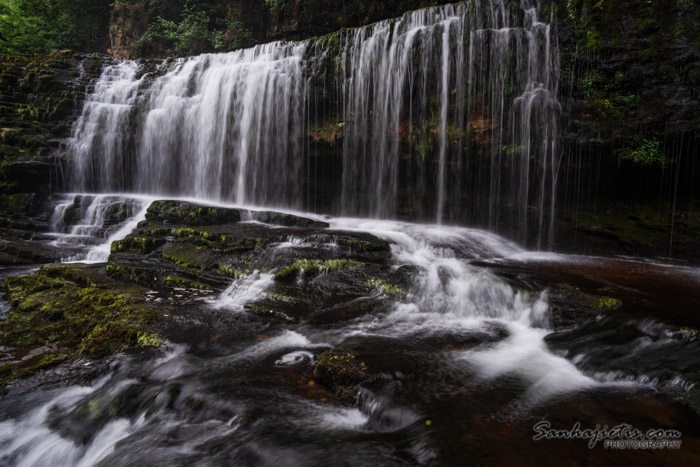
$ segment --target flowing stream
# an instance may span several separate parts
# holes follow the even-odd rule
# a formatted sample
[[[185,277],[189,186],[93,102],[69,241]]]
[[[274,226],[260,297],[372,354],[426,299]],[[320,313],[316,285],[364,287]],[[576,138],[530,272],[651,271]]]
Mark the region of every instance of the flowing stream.
[[[149,465],[190,465],[194,463],[241,465],[313,465],[320,464],[383,465],[428,464],[434,460],[457,462],[463,454],[447,454],[453,445],[476,455],[492,455],[502,445],[492,438],[508,425],[512,443],[528,442],[532,421],[552,407],[587,406],[583,411],[573,410],[573,420],[592,420],[607,413],[605,397],[622,392],[631,411],[663,385],[687,392],[688,384],[674,367],[677,354],[691,360],[700,350],[696,341],[674,337],[672,328],[659,322],[613,316],[591,323],[584,334],[553,332],[547,288],[531,293],[500,277],[497,271],[507,264],[536,268],[538,264],[561,264],[615,268],[600,258],[533,254],[500,237],[482,230],[366,219],[323,217],[334,229],[367,232],[390,242],[394,268],[411,268],[413,280],[404,297],[396,297],[389,306],[359,313],[354,318],[334,317],[338,309],[323,307],[291,327],[261,328],[259,339],[218,340],[193,338],[192,343],[166,343],[154,357],[144,359],[136,353],[122,354],[102,371],[102,377],[87,385],[12,392],[5,400],[0,417],[0,459],[7,465],[41,465],[50,457],[54,465],[141,464],[147,455]],[[352,406],[332,404],[313,384],[313,364],[322,351],[347,343],[361,344],[368,364],[380,370],[380,384],[362,390]],[[255,272],[237,279],[217,297],[193,298],[183,304],[190,323],[197,314],[217,329],[255,329],[256,321],[244,306],[266,296],[274,275]],[[323,239],[302,241],[293,237],[272,247],[278,250],[337,247]],[[694,268],[675,270],[677,279],[699,287],[700,275]],[[670,415],[692,436],[692,417],[671,411]],[[608,337],[611,327],[636,330],[631,338],[626,330],[613,344]],[[650,265],[644,274],[671,272],[669,267]],[[455,443],[454,436],[470,436],[474,443]],[[628,354],[639,360],[630,374]],[[42,379],[39,375],[27,383],[30,388]],[[578,448],[567,445],[562,447],[576,454]]]
[[[323,184],[323,174],[312,171],[322,158],[307,138],[337,140],[337,171],[325,214],[302,214],[331,224],[331,229],[369,233],[390,243],[392,268],[410,272],[411,281],[402,295],[394,297],[380,286],[349,306],[322,308],[288,326],[262,325],[245,306],[268,295],[276,270],[246,274],[215,296],[179,296],[183,342],[168,342],[148,355],[132,350],[104,363],[84,361],[57,367],[15,384],[0,406],[0,465],[88,465],[431,465],[455,465],[467,459],[493,459],[493,464],[532,463],[546,457],[532,442],[532,422],[549,416],[568,426],[579,420],[594,426],[601,419],[654,427],[665,422],[681,429],[691,445],[698,447],[698,416],[677,404],[693,388],[685,375],[695,374],[700,348],[692,330],[679,329],[673,319],[695,305],[678,290],[700,290],[699,271],[633,261],[533,253],[518,245],[533,235],[544,248],[551,241],[559,164],[556,146],[559,72],[557,42],[536,1],[475,0],[410,12],[400,18],[307,41],[263,44],[250,49],[147,64],[125,61],[106,67],[75,126],[68,147],[74,159],[68,182],[72,191],[57,202],[52,215],[53,242],[66,249],[65,262],[107,262],[112,243],[131,233],[155,199],[195,199],[204,204],[297,211],[315,210],[310,187]],[[349,405],[335,404],[313,380],[313,367],[321,352],[349,343],[363,347],[367,364],[380,375]],[[550,286],[560,281],[623,294],[624,313],[604,315],[581,326],[555,326]],[[290,238],[274,249],[335,249],[331,243]],[[585,456],[589,451],[584,443],[542,444],[563,455]],[[409,204],[427,224],[400,221]],[[446,225],[466,221],[504,233],[509,239],[484,230]],[[79,385],[76,371],[95,365],[95,377]],[[660,284],[658,300],[645,293]],[[162,300],[157,290],[148,292],[148,300]],[[503,438],[522,449],[503,449]],[[213,333],[199,340],[202,326]],[[372,307],[380,297],[390,305]]]

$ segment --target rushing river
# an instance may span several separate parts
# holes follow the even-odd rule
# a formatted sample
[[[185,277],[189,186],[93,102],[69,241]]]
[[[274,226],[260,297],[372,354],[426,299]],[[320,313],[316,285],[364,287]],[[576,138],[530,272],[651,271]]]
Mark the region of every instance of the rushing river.
[[[534,423],[544,419],[561,426],[629,423],[639,428],[672,428],[683,432],[683,450],[665,452],[682,465],[688,452],[697,452],[700,416],[676,402],[669,394],[687,395],[700,358],[698,338],[674,325],[700,302],[700,273],[697,269],[630,260],[532,253],[488,232],[466,228],[323,216],[333,229],[367,232],[390,242],[394,268],[411,268],[413,280],[405,295],[385,307],[372,308],[372,293],[354,303],[320,308],[291,324],[263,324],[245,305],[265,296],[274,276],[258,272],[236,279],[222,293],[182,297],[169,311],[178,317],[178,332],[157,351],[123,353],[110,360],[63,365],[14,385],[0,404],[0,459],[4,465],[362,465],[462,464],[470,457],[490,464],[547,462],[569,456],[588,456],[610,462],[624,454],[600,448],[590,452],[585,440],[532,441]],[[362,350],[362,358],[380,377],[361,389],[351,404],[338,403],[314,380],[313,367],[319,354],[340,344]],[[551,286],[560,281],[590,289],[593,285],[623,300],[623,308],[580,324],[557,326],[548,301]],[[100,232],[102,240],[86,241],[83,258],[89,260],[142,216],[146,199],[139,197],[133,200],[132,216]],[[292,237],[272,247],[279,250],[335,247],[329,244]],[[653,451],[627,452],[641,461],[654,462]],[[74,227],[54,240],[76,243]],[[114,195],[91,197],[94,206],[105,205]],[[88,208],[85,222],[94,222],[94,209]]]

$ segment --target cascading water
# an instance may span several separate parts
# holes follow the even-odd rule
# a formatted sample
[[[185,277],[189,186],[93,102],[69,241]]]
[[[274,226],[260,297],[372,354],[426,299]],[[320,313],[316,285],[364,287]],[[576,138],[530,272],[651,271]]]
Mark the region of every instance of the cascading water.
[[[106,68],[74,129],[70,145],[75,161],[71,184],[75,191],[112,191],[184,196],[246,204],[315,209],[305,186],[322,186],[325,175],[313,174],[309,167],[321,158],[306,141],[310,134],[332,133],[332,139],[342,138],[342,161],[336,174],[339,189],[334,195],[335,213],[379,217],[407,216],[490,227],[524,240],[528,235],[547,241],[550,235],[558,166],[555,142],[558,80],[557,49],[548,24],[539,21],[536,2],[523,0],[519,7],[501,0],[465,2],[409,12],[401,18],[307,42],[267,44],[227,54],[207,55],[163,63],[148,72],[135,62],[124,62]]]
[[[130,61],[108,67],[85,106],[83,114],[76,124],[70,145],[76,161],[73,182],[75,188],[84,191],[120,191],[191,196],[213,200],[232,200],[238,203],[279,204],[288,199],[291,205],[301,192],[297,185],[302,159],[300,140],[304,119],[305,79],[304,44],[285,45],[274,43],[228,54],[205,55],[160,66],[169,69],[157,79],[137,74],[139,66]]]
[[[63,257],[64,262],[81,262],[92,263],[105,262],[109,257],[111,244],[115,241],[120,240],[130,233],[140,221],[144,220],[146,211],[152,199],[141,197],[113,195],[66,195],[54,208],[51,218],[52,235],[56,238],[53,243],[58,247],[65,247],[71,253]]]
[[[468,452],[482,457],[502,453],[504,441],[532,446],[532,424],[563,400],[565,407],[584,406],[574,417],[595,416],[601,409],[595,404],[602,393],[624,390],[633,399],[636,392],[666,384],[685,389],[673,366],[664,366],[653,378],[630,378],[614,372],[627,366],[630,348],[643,353],[637,358],[651,366],[655,358],[677,359],[678,352],[697,356],[698,346],[687,340],[672,339],[666,327],[657,323],[637,323],[646,333],[623,344],[610,342],[611,329],[592,322],[594,343],[559,333],[560,344],[578,358],[573,360],[552,352],[544,339],[552,334],[547,294],[518,290],[474,261],[517,261],[528,253],[496,235],[473,229],[350,218],[329,219],[330,233],[299,238],[282,238],[269,246],[271,258],[278,252],[338,249],[330,239],[351,229],[390,241],[392,268],[410,268],[412,280],[403,294],[389,300],[386,307],[362,308],[361,301],[386,301],[387,291],[381,287],[349,305],[355,312],[350,320],[332,299],[305,318],[288,318],[284,326],[253,318],[244,307],[252,301],[261,304],[279,285],[272,274],[253,274],[237,278],[217,299],[200,298],[166,312],[181,313],[177,325],[192,335],[187,346],[167,343],[150,359],[137,352],[119,354],[100,380],[88,386],[11,393],[13,403],[0,407],[0,462],[10,465],[43,465],[49,457],[56,465],[137,464],[147,451],[151,465],[227,464],[284,465],[348,464],[353,465],[430,465],[437,459],[448,465],[459,465]],[[328,348],[361,348],[370,367],[380,367],[375,386],[360,389],[351,407],[325,400],[329,393],[315,389],[313,365]],[[299,287],[319,287],[330,297],[322,275],[306,280],[301,274]],[[592,455],[584,439],[575,444],[561,444],[579,455]],[[201,339],[196,330],[200,324],[211,330],[210,338]],[[518,456],[541,451],[537,445],[519,450]],[[599,353],[608,354],[605,365],[596,362]],[[556,261],[576,262],[571,256]]]
[[[370,29],[359,29],[342,36],[343,119],[348,129],[344,140],[343,191],[343,211],[355,214],[372,214],[379,217],[394,216],[400,187],[415,191],[414,202],[427,205],[439,223],[445,216],[454,222],[466,213],[451,205],[447,200],[461,200],[463,190],[473,195],[467,208],[468,216],[495,229],[504,218],[515,219],[518,231],[527,232],[527,207],[533,205],[538,211],[538,237],[549,234],[542,230],[551,219],[557,167],[554,139],[556,134],[557,52],[548,24],[538,21],[535,5],[521,1],[521,9],[514,11],[503,2],[469,2],[407,14],[400,22],[381,22]],[[401,159],[408,156],[414,161],[400,173]]]

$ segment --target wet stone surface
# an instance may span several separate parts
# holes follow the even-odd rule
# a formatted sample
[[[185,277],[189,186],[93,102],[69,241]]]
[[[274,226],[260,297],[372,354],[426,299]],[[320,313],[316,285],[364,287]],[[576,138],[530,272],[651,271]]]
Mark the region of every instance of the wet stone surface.
[[[688,318],[695,302],[693,293],[670,300],[675,284],[698,284],[679,270],[675,277],[653,265],[565,261],[509,259],[513,246],[466,230],[395,223],[364,224],[366,232],[348,230],[348,223],[253,213],[238,209],[169,201],[154,203],[133,232],[113,242],[107,264],[46,266],[36,273],[6,280],[10,318],[1,326],[3,342],[1,367],[15,379],[6,385],[0,417],[40,453],[46,443],[64,443],[66,459],[97,459],[109,463],[135,463],[133,453],[148,448],[155,465],[184,465],[204,458],[213,463],[250,464],[289,463],[296,465],[351,462],[358,465],[454,465],[470,457],[512,464],[517,458],[527,463],[588,455],[601,462],[620,462],[619,452],[588,449],[585,441],[532,442],[532,425],[543,418],[564,429],[574,424],[632,423],[640,428],[673,427],[683,432],[684,450],[661,453],[668,462],[687,463],[700,445],[697,397],[698,325]],[[653,275],[664,278],[653,292],[668,290],[657,299],[645,293],[644,278]],[[642,462],[655,462],[658,452],[634,451],[624,458]],[[23,458],[23,450],[8,450],[0,458],[9,464]],[[72,308],[80,307],[85,333],[73,326]],[[84,446],[115,449],[94,457]],[[114,314],[115,295],[126,301]],[[48,408],[29,422],[26,414]],[[658,314],[665,305],[668,321]],[[0,436],[0,447],[10,441]],[[53,336],[53,327],[65,330]]]

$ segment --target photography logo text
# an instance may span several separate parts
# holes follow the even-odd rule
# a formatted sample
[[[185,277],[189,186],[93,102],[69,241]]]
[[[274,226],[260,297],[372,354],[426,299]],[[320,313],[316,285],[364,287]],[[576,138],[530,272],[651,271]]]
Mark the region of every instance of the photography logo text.
[[[534,435],[533,441],[560,439],[579,439],[588,441],[588,448],[594,449],[600,442],[605,449],[680,449],[682,433],[678,430],[670,429],[654,428],[643,431],[629,424],[623,423],[612,427],[596,425],[595,428],[588,428],[582,429],[580,422],[576,422],[571,429],[554,429],[548,421],[540,421],[533,426]]]

